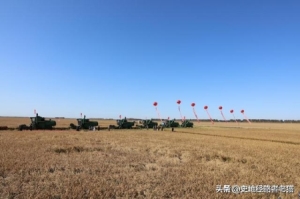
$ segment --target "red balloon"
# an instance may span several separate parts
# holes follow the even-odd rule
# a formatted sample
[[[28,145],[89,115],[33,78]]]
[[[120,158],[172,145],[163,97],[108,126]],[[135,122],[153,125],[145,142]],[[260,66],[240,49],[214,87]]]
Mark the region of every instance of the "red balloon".
[[[235,110],[230,110],[230,113],[233,113],[234,111]]]
[[[244,113],[244,110],[241,110],[241,113]]]
[[[222,110],[222,106],[219,106],[219,109]]]
[[[156,102],[154,102],[153,105],[156,106],[159,104]]]
[[[179,100],[178,99],[177,104],[180,104],[181,102],[181,100]]]
[[[194,103],[192,103],[191,106],[193,107],[197,104]]]
[[[208,109],[208,106],[204,106],[204,109]]]

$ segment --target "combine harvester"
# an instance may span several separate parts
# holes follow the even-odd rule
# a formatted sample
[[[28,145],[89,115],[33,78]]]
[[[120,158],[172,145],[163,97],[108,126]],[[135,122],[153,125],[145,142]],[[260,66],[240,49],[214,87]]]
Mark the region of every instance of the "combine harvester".
[[[76,129],[78,131],[82,129],[89,130],[97,130],[95,129],[99,130],[100,129],[98,125],[98,122],[96,121],[90,121],[88,118],[87,120],[85,115],[84,114],[84,118],[81,118],[77,119],[78,126],[77,124],[77,126],[72,123],[70,125],[70,129]]]
[[[40,116],[36,113],[36,116],[34,117],[30,117],[31,121],[31,123],[28,127],[26,124],[19,125],[18,130],[22,131],[23,130],[52,130],[55,125],[56,127],[56,121],[49,119],[51,120],[46,120],[45,118]]]
[[[126,118],[126,117],[123,119],[116,120],[117,124],[117,126],[113,125],[109,125],[109,129],[132,129],[135,124],[135,120],[134,122],[129,122]]]
[[[146,129],[151,128],[152,128],[159,125],[158,124],[158,123],[153,121],[152,119],[148,120],[140,120],[142,121],[142,125],[138,126],[141,128],[148,128]]]
[[[169,128],[180,127],[180,124],[179,123],[175,121],[175,119],[171,120],[166,120],[163,125],[162,124],[159,126],[164,126],[162,127]]]
[[[180,126],[180,127],[185,128],[193,128],[193,122],[190,121],[192,120],[187,120],[185,119]]]
[[[190,121],[192,120],[186,120],[182,121],[182,123],[181,124],[174,119],[172,120],[166,120],[163,125],[162,123],[160,126],[162,126],[166,128],[179,128],[177,127],[186,128],[193,128],[193,122]]]

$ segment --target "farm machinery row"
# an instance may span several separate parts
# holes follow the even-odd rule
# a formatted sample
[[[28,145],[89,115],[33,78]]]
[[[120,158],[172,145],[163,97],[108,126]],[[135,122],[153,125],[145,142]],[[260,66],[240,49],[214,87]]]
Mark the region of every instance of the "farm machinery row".
[[[141,120],[139,125],[136,125],[137,128],[145,128],[145,129],[161,127],[166,128],[172,128],[176,127],[189,128],[187,127],[193,128],[193,122],[192,122],[189,120],[185,120],[180,124],[174,120],[167,120],[159,124],[151,119],[149,120],[145,119],[147,120]],[[118,125],[109,125],[109,129],[131,129],[134,127],[135,123],[135,121],[133,122],[129,122],[126,118],[118,120],[116,121]]]
[[[85,117],[77,119],[77,125],[73,124],[72,122],[68,128],[58,128],[54,126],[56,126],[56,122],[55,120],[47,119],[36,114],[36,116],[34,117],[30,117],[30,119],[31,123],[29,125],[23,124],[19,125],[18,130],[22,131],[23,130],[60,130],[73,129],[78,131],[81,130],[100,130],[100,126],[99,126],[97,121],[91,121],[84,116]],[[123,119],[116,120],[116,125],[109,125],[108,128],[103,128],[106,129],[120,129],[147,128],[145,129],[152,128],[158,128],[156,127],[165,128],[172,128],[183,127],[181,128],[193,127],[193,123],[189,120],[185,120],[180,124],[173,119],[174,120],[166,120],[159,124],[151,119],[149,120],[141,120],[140,123],[142,125],[136,125],[135,127],[135,121],[132,122],[127,120],[126,117]]]
[[[162,124],[160,125],[164,125],[167,128],[181,127],[184,128],[193,128],[193,122],[190,121],[192,120],[183,120],[181,124],[178,123],[180,122],[176,122],[174,118],[173,120],[167,120]]]
[[[19,125],[18,130],[22,131],[23,130],[45,130],[62,129],[60,130],[67,129],[75,129],[78,131],[82,129],[97,130],[95,129],[99,130],[100,128],[97,121],[91,121],[84,116],[84,118],[81,118],[77,119],[77,125],[76,125],[72,123],[70,124],[69,128],[55,128],[56,124],[56,121],[50,119],[48,120],[43,117],[42,117],[37,114],[36,115],[35,117],[30,117],[31,122],[29,126],[28,126],[25,124]]]
[[[184,120],[180,125],[175,119],[171,120],[168,120],[162,121],[162,123],[158,125],[158,123],[153,121],[152,119],[148,120],[141,120],[141,125],[139,125],[139,127],[144,128],[154,128],[158,127],[169,128],[176,128],[180,127],[185,128],[193,128],[193,122],[192,122],[189,120]]]
[[[19,125],[18,130],[22,131],[23,130],[52,130],[57,129],[62,130],[69,129],[73,129],[78,131],[83,129],[84,130],[100,130],[100,128],[97,121],[91,121],[84,116],[85,117],[77,119],[77,125],[73,124],[72,122],[68,128],[55,128],[56,124],[56,121],[49,119],[48,120],[36,114],[36,116],[34,117],[30,117],[31,122],[29,126],[25,124],[23,124]],[[135,122],[130,122],[125,118],[126,119],[117,120],[117,126],[114,125],[110,125],[109,128],[120,129],[130,129],[134,127]]]

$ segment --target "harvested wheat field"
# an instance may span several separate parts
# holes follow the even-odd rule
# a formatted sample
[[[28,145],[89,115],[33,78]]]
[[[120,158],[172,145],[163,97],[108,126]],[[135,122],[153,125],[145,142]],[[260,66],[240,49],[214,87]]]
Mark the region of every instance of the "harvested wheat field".
[[[300,189],[300,124],[246,124],[224,123],[212,125],[208,123],[199,123],[192,129],[176,129],[172,133],[169,128],[164,131],[142,130],[132,130],[74,131],[70,130],[62,131],[0,131],[0,198],[144,198],[279,198],[296,198]],[[217,185],[271,185],[294,185],[294,193],[284,193],[279,191],[275,193],[217,193],[216,189]],[[99,123],[114,124],[114,120],[104,122],[100,120]],[[10,122],[10,126],[16,126],[20,123]],[[5,125],[2,118],[0,125]]]

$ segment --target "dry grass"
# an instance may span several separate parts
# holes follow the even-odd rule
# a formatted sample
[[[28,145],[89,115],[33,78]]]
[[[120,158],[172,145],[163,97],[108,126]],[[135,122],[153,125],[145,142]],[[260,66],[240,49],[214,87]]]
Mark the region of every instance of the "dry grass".
[[[300,124],[294,124],[218,124],[200,123],[193,129],[177,129],[175,133],[168,130],[161,132],[150,130],[119,130],[92,132],[62,131],[0,131],[0,198],[278,198],[279,194],[253,193],[234,194],[216,193],[216,185],[274,185],[295,185],[295,194],[281,194],[282,198],[295,198],[300,188]],[[0,125],[17,126],[20,122],[12,121],[8,124],[0,118]],[[100,120],[100,126],[115,124],[115,121],[106,121]],[[74,121],[64,121],[59,124],[64,125]]]

